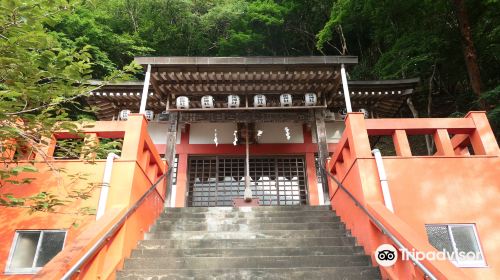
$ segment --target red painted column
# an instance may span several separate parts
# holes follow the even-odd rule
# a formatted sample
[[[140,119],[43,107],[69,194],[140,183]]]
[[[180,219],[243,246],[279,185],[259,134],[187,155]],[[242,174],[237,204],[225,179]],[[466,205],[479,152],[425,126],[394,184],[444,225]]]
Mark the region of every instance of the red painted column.
[[[184,153],[183,154],[179,154],[178,160],[177,175],[176,188],[176,192],[175,207],[185,207],[186,199],[187,178],[188,160],[188,154]]]
[[[405,130],[395,130],[392,136],[397,156],[409,157],[413,156],[412,155],[411,151],[406,132]]]
[[[309,205],[319,205],[318,188],[317,176],[316,172],[315,163],[315,158],[314,153],[306,153],[306,158],[305,156],[306,162],[308,187],[309,201]]]
[[[177,175],[176,188],[176,192],[175,207],[186,207],[186,201],[187,182],[188,164],[188,151],[185,149],[178,149],[178,158]],[[189,143],[189,124],[186,124],[185,131],[181,133],[181,139],[180,144],[185,147],[187,147]]]
[[[306,167],[307,179],[307,183],[309,199],[309,205],[319,205],[318,188],[317,176],[316,172],[315,161],[315,155],[313,151],[308,150],[305,154]],[[310,129],[304,124],[303,129],[304,145],[312,144],[312,134]]]

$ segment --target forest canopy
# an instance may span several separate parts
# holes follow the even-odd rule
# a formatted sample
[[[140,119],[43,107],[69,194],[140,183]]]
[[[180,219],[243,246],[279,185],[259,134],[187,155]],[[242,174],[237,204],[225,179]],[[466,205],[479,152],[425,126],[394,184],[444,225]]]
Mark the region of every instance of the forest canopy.
[[[12,16],[17,12],[31,10],[30,17],[24,17],[36,23],[29,28],[39,27],[39,33],[25,34],[23,40],[34,40],[36,45],[46,41],[62,52],[77,56],[81,61],[73,69],[80,67],[78,77],[101,79],[130,64],[135,56],[153,55],[158,56],[288,56],[311,55],[354,55],[359,57],[359,64],[348,72],[351,79],[369,80],[419,77],[422,82],[414,101],[421,116],[460,116],[471,110],[486,109],[494,127],[500,125],[500,110],[497,105],[500,98],[500,0],[450,0],[446,1],[398,0],[162,0],[72,0],[32,1],[2,0],[2,24],[0,32],[4,41],[14,39],[5,37],[10,28]],[[8,68],[9,61],[3,59],[2,68]],[[41,33],[49,41],[40,40]],[[41,65],[25,64],[35,68]],[[6,79],[2,76],[2,84],[6,84]]]

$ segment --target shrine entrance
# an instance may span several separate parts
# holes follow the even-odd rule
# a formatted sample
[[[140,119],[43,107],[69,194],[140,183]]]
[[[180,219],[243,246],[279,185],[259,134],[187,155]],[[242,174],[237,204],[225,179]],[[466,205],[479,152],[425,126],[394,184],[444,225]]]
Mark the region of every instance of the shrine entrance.
[[[188,192],[187,203],[188,207],[211,206],[232,206],[233,198],[243,197],[245,186],[245,156],[235,157],[212,156],[210,157],[190,157],[188,168]],[[299,156],[275,156],[273,157],[250,157],[249,162],[250,187],[254,197],[259,198],[260,206],[281,205],[307,205],[307,193],[305,159]]]

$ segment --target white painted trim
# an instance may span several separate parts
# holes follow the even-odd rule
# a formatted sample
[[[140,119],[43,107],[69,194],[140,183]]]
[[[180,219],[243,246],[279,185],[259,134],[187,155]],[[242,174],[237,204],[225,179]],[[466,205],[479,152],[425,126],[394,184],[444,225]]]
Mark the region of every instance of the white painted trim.
[[[382,157],[379,149],[373,149],[372,152],[375,158],[377,168],[381,186],[384,201],[385,205],[388,209],[389,210],[394,213],[394,210],[387,179]]]
[[[150,79],[151,73],[151,64],[148,64],[147,66],[147,70],[145,76],[141,100],[139,113],[142,114],[144,114],[146,109],[147,100],[148,96]]]
[[[348,88],[346,72],[345,69],[344,64],[341,64],[341,75],[343,88],[345,101],[346,107],[348,113],[352,112],[352,108],[350,98],[350,93]]]
[[[109,192],[109,188],[114,160],[119,158],[119,156],[113,153],[109,153],[107,156],[106,162],[104,170],[104,173],[101,186],[101,190],[96,214],[96,220],[98,220],[104,215],[106,208],[107,201]]]

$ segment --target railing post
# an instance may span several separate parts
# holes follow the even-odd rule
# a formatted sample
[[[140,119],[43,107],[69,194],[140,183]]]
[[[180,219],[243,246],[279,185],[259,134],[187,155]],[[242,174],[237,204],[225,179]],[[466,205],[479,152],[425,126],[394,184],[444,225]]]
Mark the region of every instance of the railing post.
[[[372,157],[368,135],[367,129],[365,124],[364,113],[358,112],[354,112],[352,113],[348,113],[345,121],[346,123],[346,128],[344,133],[348,133],[349,145],[351,152],[350,154],[352,158],[370,158]]]
[[[500,150],[495,138],[494,134],[488,121],[486,115],[484,111],[472,111],[467,114],[465,118],[472,118],[476,128],[470,137],[471,143],[473,147],[474,151],[476,155],[500,155]]]
[[[412,154],[408,140],[408,138],[405,130],[395,130],[392,136],[396,153],[397,156],[410,157],[412,156]]]
[[[437,129],[434,133],[433,137],[436,147],[436,155],[450,156],[454,156],[455,154],[449,135],[447,130],[445,129]]]
[[[146,132],[146,123],[143,115],[135,114],[131,114],[126,122],[126,131],[131,133],[125,133],[122,150],[121,156],[122,160],[133,160],[140,159],[142,155],[143,149],[142,145],[141,140]]]
[[[48,159],[52,158],[55,150],[57,140],[54,135],[53,135],[49,137],[43,136],[41,139],[41,143],[44,144],[40,146],[40,151],[37,151],[35,156],[35,160],[38,161],[45,161],[45,155]]]
[[[99,138],[96,133],[86,133],[85,135],[83,149],[82,147],[82,152],[80,156],[80,159],[84,160],[88,160],[95,159],[97,155],[95,151],[92,151],[92,149],[98,147],[99,145]]]

